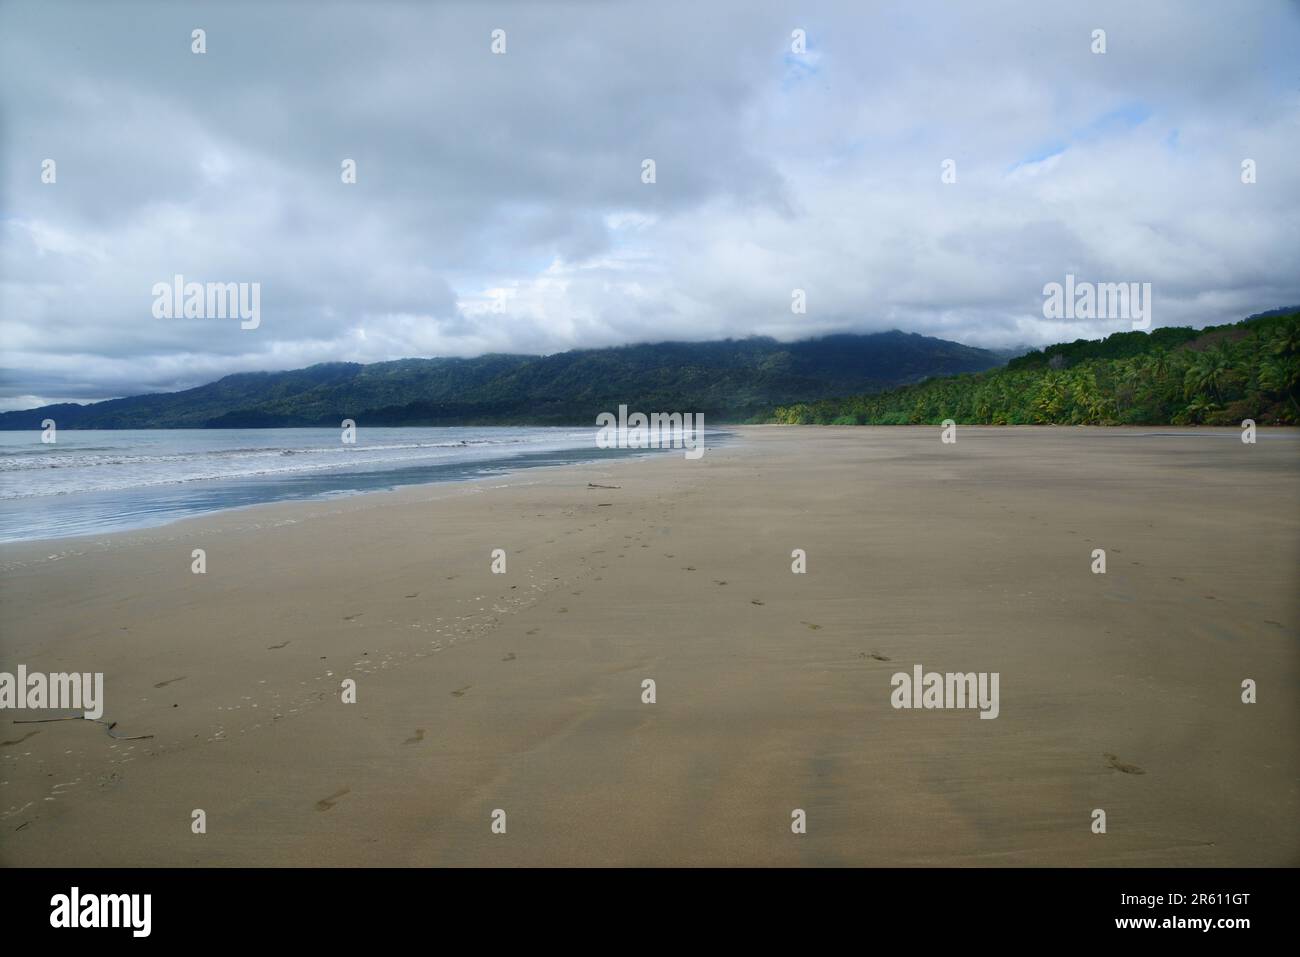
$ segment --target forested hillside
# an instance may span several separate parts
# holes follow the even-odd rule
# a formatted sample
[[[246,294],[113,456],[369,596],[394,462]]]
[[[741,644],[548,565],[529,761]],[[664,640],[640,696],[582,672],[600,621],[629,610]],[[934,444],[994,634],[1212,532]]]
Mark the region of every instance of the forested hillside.
[[[1300,420],[1300,309],[1259,315],[1235,324],[1197,330],[1165,327],[1150,332],[1121,332],[1101,340],[1056,345],[1013,359],[1003,369],[933,379],[880,393],[780,406],[770,420],[785,424],[936,424],[948,419],[967,424],[1115,424],[1236,425],[1248,417],[1261,424],[1297,424]]]
[[[838,335],[789,343],[759,337],[709,342],[671,342],[572,351],[545,356],[489,355],[473,358],[415,358],[370,364],[330,363],[295,371],[243,373],[185,391],[134,396],[85,405],[62,404],[0,415],[0,429],[36,429],[48,417],[61,428],[106,429],[237,427],[337,426],[345,417],[370,425],[593,424],[596,415],[625,403],[636,411],[703,412],[710,422],[740,422],[765,417],[774,405],[892,387],[931,376],[991,368],[1002,361],[990,352],[939,339],[895,331],[865,335]]]

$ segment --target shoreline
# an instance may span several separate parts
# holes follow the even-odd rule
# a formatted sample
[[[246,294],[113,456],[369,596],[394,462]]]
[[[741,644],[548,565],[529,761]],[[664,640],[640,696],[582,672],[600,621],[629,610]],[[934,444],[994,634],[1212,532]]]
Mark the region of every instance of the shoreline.
[[[64,546],[99,543],[112,538],[163,531],[188,522],[268,508],[319,505],[364,497],[388,495],[411,490],[441,487],[466,488],[535,472],[541,473],[561,469],[598,467],[605,463],[600,458],[552,465],[532,466],[502,472],[497,475],[418,482],[383,488],[346,490],[297,498],[228,506],[192,515],[186,515],[154,524],[71,535],[0,541],[0,573],[11,566],[5,551],[31,549],[37,551]],[[1034,424],[1009,426],[958,425],[963,432],[1030,431],[1074,431],[1147,437],[1211,436],[1240,439],[1240,431],[1232,427],[1214,426],[1168,426],[1192,431],[1153,432],[1151,426],[1125,425],[1110,426],[1080,425],[1069,426]],[[728,437],[717,449],[739,444],[746,432],[761,430],[784,430],[807,429],[834,431],[843,430],[936,431],[941,427],[933,425],[834,425],[824,424],[790,425],[775,423],[721,425],[714,427],[718,433]],[[1300,426],[1263,426],[1257,432],[1257,438],[1300,440]],[[680,450],[638,450],[616,459],[604,460],[612,465],[622,462],[652,460],[659,454],[676,455]],[[501,487],[517,484],[507,481]]]
[[[185,521],[269,506],[339,501],[354,497],[395,492],[413,488],[468,485],[512,478],[532,472],[558,468],[598,466],[602,463],[652,459],[661,454],[681,454],[677,448],[622,449],[617,455],[599,455],[600,449],[593,447],[591,459],[582,457],[586,452],[577,452],[577,458],[553,464],[521,464],[512,468],[509,459],[493,460],[490,473],[469,477],[459,476],[407,482],[387,486],[361,487],[308,493],[294,497],[272,498],[265,501],[225,505],[190,514],[165,515],[154,513],[161,520],[125,527],[107,528],[101,531],[16,539],[0,542],[0,569],[4,568],[3,550],[26,545],[54,544],[99,539],[111,536],[164,530]],[[259,475],[183,480],[150,486],[102,490],[108,494],[140,493],[147,488],[167,489],[218,483],[233,484],[263,478]],[[721,448],[735,441],[738,436],[734,430],[715,429],[708,434],[720,443],[713,449]],[[411,467],[409,463],[398,463],[385,470],[376,470],[378,474],[396,473]],[[26,500],[49,501],[51,497],[29,496],[7,500],[12,504]],[[101,494],[98,490],[70,493],[75,496]],[[468,468],[469,463],[455,463]]]
[[[162,524],[111,530],[100,533],[13,541],[0,543],[0,572],[39,563],[38,554],[66,546],[72,555],[84,555],[91,546],[109,548],[123,544],[135,546],[177,539],[193,528],[193,535],[244,531],[290,525],[326,516],[346,514],[363,508],[438,502],[461,496],[481,494],[494,489],[520,488],[547,483],[512,480],[536,472],[539,476],[567,470],[590,470],[655,460],[652,453],[603,462],[597,460],[542,466],[534,466],[489,477],[417,483],[386,488],[360,490],[291,500],[279,500],[227,507],[174,519]],[[223,526],[222,520],[242,517],[264,520]],[[13,561],[6,553],[17,551],[23,554]],[[448,494],[427,496],[428,492],[442,489]]]

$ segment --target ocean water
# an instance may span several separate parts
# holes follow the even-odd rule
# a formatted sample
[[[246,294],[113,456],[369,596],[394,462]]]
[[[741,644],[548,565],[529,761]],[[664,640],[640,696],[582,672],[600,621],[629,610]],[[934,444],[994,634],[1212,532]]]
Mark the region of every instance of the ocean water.
[[[321,498],[425,483],[463,481],[531,468],[641,455],[683,455],[682,449],[650,450],[598,449],[595,428],[485,427],[481,428],[359,428],[354,446],[342,444],[340,429],[286,429],[58,431],[56,444],[43,444],[38,431],[0,432],[0,542],[55,538],[155,526],[185,517],[268,502]],[[707,431],[706,448],[720,444],[726,433]]]

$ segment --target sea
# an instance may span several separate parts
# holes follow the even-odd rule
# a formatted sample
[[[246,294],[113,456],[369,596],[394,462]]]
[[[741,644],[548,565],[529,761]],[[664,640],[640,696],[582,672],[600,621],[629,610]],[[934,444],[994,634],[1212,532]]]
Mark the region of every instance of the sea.
[[[0,432],[0,542],[52,539],[158,526],[187,517],[271,502],[328,498],[421,484],[465,481],[515,473],[534,468],[642,456],[683,455],[683,449],[598,449],[595,430],[570,427],[358,428],[354,444],[344,444],[341,429],[58,430],[55,443],[43,444],[40,430]],[[706,430],[705,449],[726,443],[726,431]]]

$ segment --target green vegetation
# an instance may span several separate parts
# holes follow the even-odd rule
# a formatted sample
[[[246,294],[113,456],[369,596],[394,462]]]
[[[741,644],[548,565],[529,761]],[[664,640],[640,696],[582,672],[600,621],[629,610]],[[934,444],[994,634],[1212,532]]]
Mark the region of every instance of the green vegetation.
[[[1116,334],[1099,341],[1080,340],[1033,351],[996,370],[934,379],[884,392],[777,407],[769,421],[785,424],[937,424],[949,418],[963,424],[1193,425],[1237,425],[1247,417],[1261,424],[1298,424],[1300,413],[1300,311],[1293,309],[1253,317],[1236,324],[1203,329],[1169,328]]]
[[[701,412],[709,423],[760,421],[830,424],[934,424],[949,418],[963,424],[1236,424],[1249,417],[1261,424],[1299,424],[1300,310],[1294,307],[1199,331],[1184,328],[1118,333],[1098,341],[1081,340],[1032,351],[999,367],[994,353],[916,334],[837,335],[788,344],[765,338],[695,343],[663,343],[565,352],[548,356],[488,355],[475,358],[406,359],[372,364],[330,363],[295,371],[238,374],[183,392],[135,396],[86,405],[66,404],[0,414],[0,429],[39,429],[45,417],[71,429],[336,426],[346,417],[365,425],[593,424],[596,415],[626,403],[635,410]]]
[[[953,342],[895,331],[868,335],[837,335],[786,344],[762,337],[709,342],[648,344],[572,351],[545,356],[487,355],[474,358],[419,358],[369,364],[331,363],[294,371],[237,374],[182,392],[143,395],[84,405],[71,403],[0,414],[0,429],[39,429],[44,418],[54,419],[60,429],[227,428],[336,426],[346,417],[368,426],[519,424],[594,425],[596,415],[627,403],[634,411],[702,412],[709,423],[762,421],[775,405],[887,388],[931,376],[986,369],[999,364],[997,355]]]

